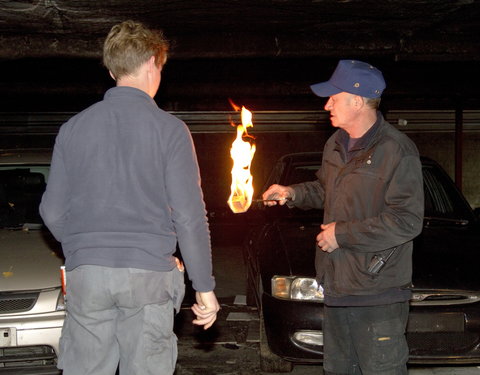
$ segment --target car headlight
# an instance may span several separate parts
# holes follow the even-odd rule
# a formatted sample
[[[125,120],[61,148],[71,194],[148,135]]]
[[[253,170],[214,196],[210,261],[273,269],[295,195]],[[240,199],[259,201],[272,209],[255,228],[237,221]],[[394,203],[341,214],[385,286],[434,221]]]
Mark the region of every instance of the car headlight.
[[[272,295],[277,298],[295,300],[306,300],[310,301],[323,302],[324,298],[323,289],[314,278],[291,276],[277,276],[272,277]]]
[[[66,311],[65,298],[62,292],[62,288],[59,288],[59,295],[57,301],[56,307],[56,311]]]

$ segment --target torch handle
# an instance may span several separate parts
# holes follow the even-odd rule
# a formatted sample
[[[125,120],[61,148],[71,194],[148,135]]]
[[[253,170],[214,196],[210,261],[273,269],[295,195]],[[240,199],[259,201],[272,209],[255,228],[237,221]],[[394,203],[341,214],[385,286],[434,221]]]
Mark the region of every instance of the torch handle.
[[[62,291],[63,296],[66,296],[66,271],[65,266],[62,265],[60,268],[61,283]]]

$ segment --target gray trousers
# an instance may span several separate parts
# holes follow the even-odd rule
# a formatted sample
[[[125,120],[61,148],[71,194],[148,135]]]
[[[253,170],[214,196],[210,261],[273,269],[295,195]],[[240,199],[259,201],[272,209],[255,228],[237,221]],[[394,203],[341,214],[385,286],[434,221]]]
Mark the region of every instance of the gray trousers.
[[[408,302],[403,302],[386,305],[365,307],[334,307],[324,306],[324,371],[326,375],[334,374],[365,375],[407,375],[406,365],[409,353],[405,333],[408,317],[409,306]]]
[[[184,274],[176,268],[169,272],[159,272],[136,269],[114,268],[95,266],[80,266],[67,273],[67,314],[60,341],[60,350],[58,367],[63,370],[63,375],[114,375],[118,366],[122,375],[152,374],[161,375],[173,375],[177,358],[177,338],[173,331],[174,315],[174,308],[179,309],[185,292]]]

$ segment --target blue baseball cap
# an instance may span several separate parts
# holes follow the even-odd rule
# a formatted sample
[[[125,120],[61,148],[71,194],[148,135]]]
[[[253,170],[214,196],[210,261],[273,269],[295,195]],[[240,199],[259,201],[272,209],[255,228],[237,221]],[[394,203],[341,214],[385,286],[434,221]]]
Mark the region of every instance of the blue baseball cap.
[[[328,97],[337,94],[341,92],[345,92],[369,98],[379,98],[386,86],[383,76],[380,70],[367,63],[355,60],[340,60],[334,72],[328,81],[315,84],[310,86],[314,94],[321,97]]]

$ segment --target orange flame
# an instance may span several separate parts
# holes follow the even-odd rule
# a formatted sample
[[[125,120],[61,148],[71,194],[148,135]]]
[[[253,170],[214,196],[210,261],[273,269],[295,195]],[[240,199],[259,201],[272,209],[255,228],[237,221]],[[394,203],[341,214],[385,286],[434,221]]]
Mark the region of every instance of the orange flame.
[[[253,127],[252,120],[252,113],[244,107],[241,107],[241,113],[242,125],[237,125],[237,135],[230,150],[230,154],[233,161],[231,191],[228,201],[229,206],[234,213],[239,213],[246,212],[252,203],[253,191],[253,178],[250,172],[251,163],[256,149],[255,145],[243,140],[244,137],[252,137],[248,135],[247,128]],[[231,102],[235,109],[238,110],[240,109]]]

